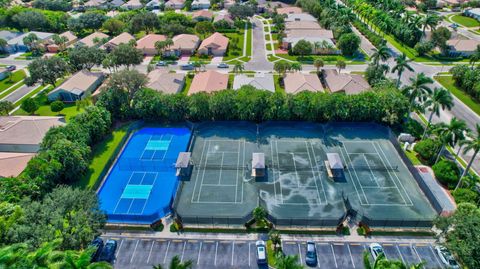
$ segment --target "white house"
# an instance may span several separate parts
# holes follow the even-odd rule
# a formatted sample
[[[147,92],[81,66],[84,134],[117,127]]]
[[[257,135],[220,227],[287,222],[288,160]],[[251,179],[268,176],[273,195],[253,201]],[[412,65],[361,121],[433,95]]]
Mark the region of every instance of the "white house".
[[[208,0],[194,0],[191,5],[191,8],[194,9],[209,9],[210,7],[210,1]]]

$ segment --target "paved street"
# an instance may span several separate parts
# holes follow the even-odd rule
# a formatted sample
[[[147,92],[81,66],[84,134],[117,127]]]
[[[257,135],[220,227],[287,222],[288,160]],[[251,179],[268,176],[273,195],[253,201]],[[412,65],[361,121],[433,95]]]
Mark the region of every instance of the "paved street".
[[[260,20],[256,18],[252,18],[252,37],[253,41],[252,52],[252,57],[250,61],[244,65],[246,70],[263,71],[269,71],[267,72],[273,71],[273,64],[267,60],[265,42],[264,33],[263,28],[264,26]]]
[[[150,268],[156,264],[168,265],[173,256],[178,255],[182,261],[192,260],[195,268],[258,268],[256,263],[255,240],[227,240],[189,239],[185,238],[177,239],[160,239],[117,237],[105,237],[104,239],[115,239],[118,243],[116,257],[115,268]],[[368,243],[358,242],[337,242],[315,241],[317,248],[318,262],[317,268],[334,269],[354,269],[363,268],[363,251],[368,247]],[[418,263],[422,261],[426,262],[426,268],[444,268],[431,245],[427,243],[392,243],[382,243],[387,259],[399,259],[409,264]],[[305,258],[306,241],[283,241],[283,249],[286,254],[299,256],[301,262],[305,264]]]
[[[9,101],[13,103],[17,102],[19,100],[24,96],[29,93],[37,87],[39,86],[37,85],[30,86],[24,85],[22,86],[11,93],[7,96],[6,96],[1,100]]]

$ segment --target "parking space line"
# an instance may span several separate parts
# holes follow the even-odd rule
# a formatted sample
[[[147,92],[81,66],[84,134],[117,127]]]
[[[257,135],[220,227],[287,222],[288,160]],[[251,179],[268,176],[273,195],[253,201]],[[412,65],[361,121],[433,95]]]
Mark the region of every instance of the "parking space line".
[[[396,248],[401,258],[403,263],[405,263],[405,261],[401,252],[399,248],[399,245],[396,245]]]
[[[334,258],[335,263],[335,267],[338,268],[338,264],[337,264],[335,252],[332,244],[330,244],[331,248]]]
[[[168,255],[168,252],[171,241],[168,241],[166,250],[165,255],[163,262],[165,264],[166,263],[166,259]]]
[[[218,242],[216,242],[215,253],[214,264],[216,267],[216,263],[218,262],[216,262],[218,247]]]
[[[147,260],[147,263],[149,263],[152,252],[155,242],[156,241],[152,241],[152,245],[150,250],[149,253]]]
[[[433,249],[431,245],[429,245],[429,249],[430,249],[435,259],[435,260],[441,269],[442,267],[443,269],[443,265],[439,260],[436,253]]]
[[[251,256],[250,258],[251,254],[250,248],[251,244],[251,243],[249,243],[248,246],[248,264],[250,268],[251,262]]]
[[[415,246],[411,245],[413,246],[411,246],[415,253],[420,263],[421,261],[422,263],[422,260],[419,255],[417,251]]]
[[[138,246],[139,240],[137,240],[136,243],[132,256],[130,260],[130,263],[132,263],[134,257]]]
[[[200,245],[197,261],[197,266],[199,264],[201,251],[203,242],[201,241],[200,240]]]
[[[181,257],[181,262],[183,262],[184,255],[187,242],[185,240],[184,244]]]
[[[353,267],[354,269],[355,267],[355,265],[351,251],[350,246],[348,243],[347,246],[350,256]]]
[[[121,248],[123,244],[123,240],[121,240],[120,243],[119,247],[115,256],[115,258],[117,258],[119,253],[120,253]]]
[[[320,268],[320,262],[318,262],[318,257],[320,257],[319,253],[318,252],[318,248],[316,248],[317,260],[317,267]],[[319,244],[318,242],[317,244]]]
[[[299,253],[300,264],[303,264],[303,261],[301,253],[300,244],[297,244]]]
[[[231,262],[231,266],[233,266],[234,260],[234,255],[235,245],[235,241],[232,241],[232,249]]]

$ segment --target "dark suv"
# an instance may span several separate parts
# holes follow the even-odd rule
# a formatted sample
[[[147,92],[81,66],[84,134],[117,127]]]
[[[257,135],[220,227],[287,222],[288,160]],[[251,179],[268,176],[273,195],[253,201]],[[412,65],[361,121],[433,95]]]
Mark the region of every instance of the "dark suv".
[[[103,240],[99,237],[97,237],[90,243],[89,248],[93,248],[95,251],[92,253],[91,260],[93,262],[98,260],[99,256],[102,251],[104,244]]]
[[[107,240],[98,259],[98,261],[105,261],[111,263],[113,263],[115,259],[115,254],[117,246],[117,242],[114,240]]]

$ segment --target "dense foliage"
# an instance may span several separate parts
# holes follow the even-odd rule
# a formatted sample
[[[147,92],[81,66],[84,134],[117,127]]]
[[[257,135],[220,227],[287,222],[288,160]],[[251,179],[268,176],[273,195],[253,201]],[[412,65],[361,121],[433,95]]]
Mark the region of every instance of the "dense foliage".
[[[478,203],[479,201],[479,193],[474,190],[466,188],[459,188],[451,192],[457,204],[469,202],[467,203]]]
[[[382,37],[375,33],[370,30],[367,25],[364,24],[364,23],[357,19],[355,19],[352,23],[355,27],[358,30],[377,48],[384,44],[385,44],[386,41]]]
[[[437,141],[432,139],[424,139],[415,144],[414,150],[425,162],[429,163],[433,162],[435,157],[436,157],[439,150],[441,146],[440,142]]]
[[[443,184],[450,187],[451,188],[455,187],[455,186],[458,181],[460,174],[460,173],[456,164],[457,163],[447,160],[441,160],[432,166],[433,170],[436,178]]]
[[[464,91],[471,96],[480,101],[480,67],[472,68],[468,67],[470,66],[464,65],[457,65],[451,69],[450,72],[453,76],[455,83],[460,89]]]

